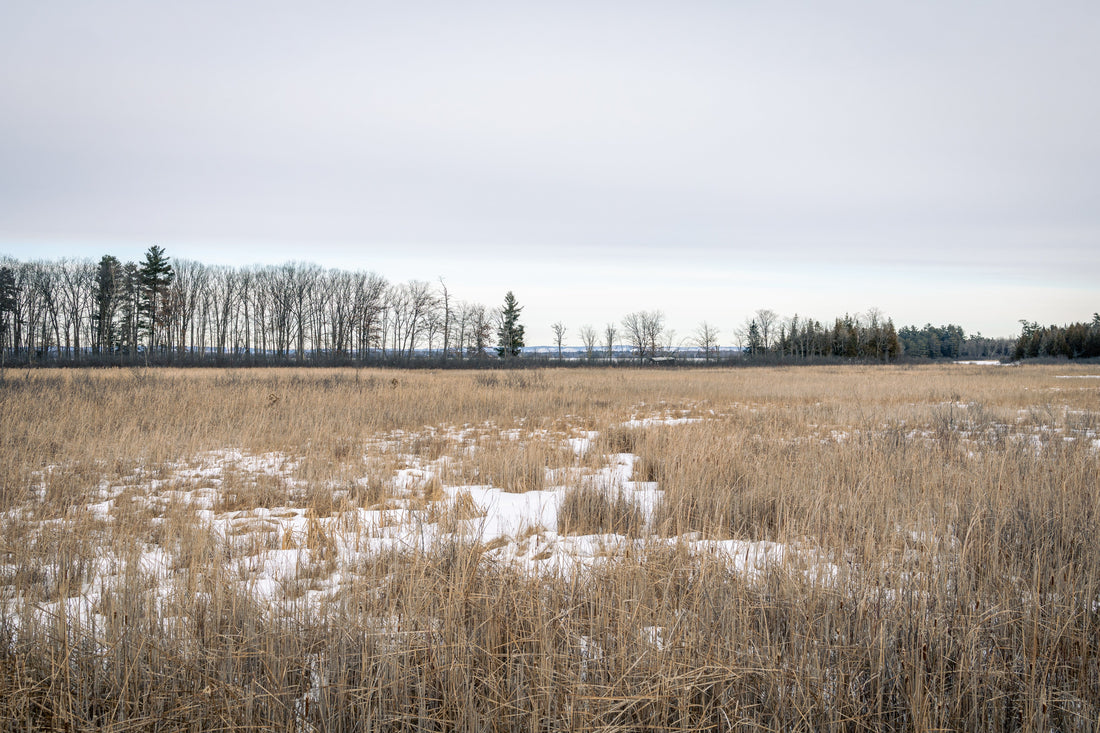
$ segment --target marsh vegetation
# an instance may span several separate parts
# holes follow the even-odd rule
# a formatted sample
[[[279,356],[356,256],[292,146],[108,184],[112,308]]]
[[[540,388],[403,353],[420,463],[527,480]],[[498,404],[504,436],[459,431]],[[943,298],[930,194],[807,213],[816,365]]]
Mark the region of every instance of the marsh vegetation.
[[[523,730],[1089,730],[1100,726],[1100,386],[1087,366],[954,366],[662,370],[621,369],[460,372],[341,370],[185,370],[5,371],[0,384],[0,729]]]

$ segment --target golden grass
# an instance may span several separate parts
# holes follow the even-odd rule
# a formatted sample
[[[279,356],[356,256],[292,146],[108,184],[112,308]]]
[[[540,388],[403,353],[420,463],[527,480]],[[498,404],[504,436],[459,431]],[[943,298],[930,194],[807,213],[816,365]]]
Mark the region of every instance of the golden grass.
[[[1091,730],[1100,721],[1100,380],[1056,378],[1097,372],[1088,365],[985,367],[947,365],[693,370],[545,370],[536,372],[219,370],[6,371],[0,382],[0,730],[54,729],[519,730]],[[533,572],[499,560],[501,544],[459,534],[485,513],[466,491],[443,492],[468,483],[521,492],[563,486],[558,536],[610,532],[634,538],[586,569]],[[653,481],[664,494],[649,525],[622,487],[594,485],[591,473],[620,453],[635,454],[633,481]],[[385,526],[365,527],[359,511],[392,506],[392,522],[429,522],[446,531],[420,546],[374,546]],[[734,540],[784,547],[785,557],[751,573],[717,549]],[[257,569],[271,556],[296,558],[292,575],[271,601],[256,592]],[[530,529],[528,558],[549,557],[544,528]],[[577,455],[562,441],[599,431],[587,454]],[[341,585],[321,603],[317,594],[341,567]],[[359,549],[350,569],[336,555],[345,544]],[[167,558],[161,567],[140,562],[154,550]],[[623,424],[657,417],[694,422]]]

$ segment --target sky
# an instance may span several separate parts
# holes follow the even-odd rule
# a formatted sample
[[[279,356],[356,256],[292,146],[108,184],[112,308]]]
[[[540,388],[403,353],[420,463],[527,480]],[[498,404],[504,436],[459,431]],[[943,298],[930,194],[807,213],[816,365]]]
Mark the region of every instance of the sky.
[[[1088,320],[1100,304],[1100,2],[901,2],[888,1],[554,2],[187,2],[7,0],[0,11],[0,254],[22,259],[99,258],[103,253],[134,261],[153,243],[175,258],[230,265],[279,264],[291,260],[376,272],[393,281],[444,279],[455,298],[497,305],[514,290],[532,345],[552,342],[550,323],[562,321],[573,344],[582,325],[616,322],[633,310],[661,310],[679,342],[707,320],[726,344],[757,308],[827,320],[876,308],[899,324],[954,323],[987,336],[1014,336],[1022,318],[1051,324]]]

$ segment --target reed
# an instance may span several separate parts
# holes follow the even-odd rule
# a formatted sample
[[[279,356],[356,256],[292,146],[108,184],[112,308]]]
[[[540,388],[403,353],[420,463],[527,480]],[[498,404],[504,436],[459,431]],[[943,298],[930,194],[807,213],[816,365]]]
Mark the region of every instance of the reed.
[[[515,731],[616,730],[1097,730],[1100,717],[1100,383],[1085,364],[993,368],[954,365],[690,370],[580,369],[507,372],[324,370],[201,370],[5,371],[0,382],[0,729]],[[557,524],[486,536],[491,500],[518,501],[528,494],[558,498]],[[580,547],[594,535],[603,538],[583,563],[561,563],[560,547]],[[642,487],[659,492],[651,511],[642,504]]]

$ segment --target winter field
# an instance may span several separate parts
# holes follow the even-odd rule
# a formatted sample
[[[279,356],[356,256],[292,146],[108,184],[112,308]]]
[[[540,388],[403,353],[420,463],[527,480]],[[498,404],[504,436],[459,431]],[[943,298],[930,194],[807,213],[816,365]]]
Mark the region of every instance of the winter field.
[[[0,729],[390,731],[1093,730],[1100,729],[1100,372],[1096,365],[1018,366],[959,364],[927,367],[823,367],[690,370],[628,369],[507,371],[195,370],[4,371],[0,384]]]

